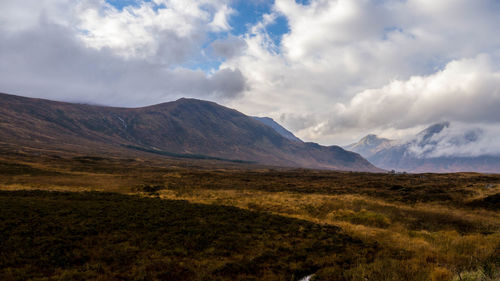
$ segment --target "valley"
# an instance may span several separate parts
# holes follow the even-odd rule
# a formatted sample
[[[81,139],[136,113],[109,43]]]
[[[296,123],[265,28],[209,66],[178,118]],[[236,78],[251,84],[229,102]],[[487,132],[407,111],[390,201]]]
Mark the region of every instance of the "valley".
[[[500,0],[462,1],[382,0],[42,0],[0,0],[0,281],[474,281],[500,281]]]

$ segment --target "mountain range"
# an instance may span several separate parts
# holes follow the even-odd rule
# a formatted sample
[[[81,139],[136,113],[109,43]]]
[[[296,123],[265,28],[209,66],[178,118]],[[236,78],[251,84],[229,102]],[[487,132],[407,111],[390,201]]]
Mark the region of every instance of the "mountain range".
[[[344,147],[345,149],[359,153],[375,165],[386,170],[390,170],[412,172],[469,172],[500,173],[500,156],[492,153],[473,154],[467,153],[466,148],[477,147],[481,137],[481,130],[461,130],[459,134],[450,129],[450,122],[442,122],[430,126],[417,134],[404,140],[391,140],[371,134],[363,138],[358,142]]]
[[[166,157],[173,157],[255,163],[269,165],[323,169],[378,172],[383,171],[374,166],[357,153],[349,152],[338,146],[322,146],[316,143],[302,142],[271,119],[251,117],[212,102],[183,98],[176,101],[138,108],[122,108],[69,103],[23,97],[5,94],[0,94],[0,145],[11,147],[40,149],[91,154],[142,155],[160,155]]]

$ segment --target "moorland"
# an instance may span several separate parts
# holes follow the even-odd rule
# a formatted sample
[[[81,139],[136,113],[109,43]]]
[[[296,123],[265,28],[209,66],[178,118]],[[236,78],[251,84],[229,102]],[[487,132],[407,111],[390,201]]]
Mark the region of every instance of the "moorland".
[[[63,154],[48,150],[13,149],[0,145],[0,280],[297,280],[311,275],[314,280],[498,280],[500,275],[500,176],[474,173],[430,174],[407,174],[344,172],[284,168],[223,161],[183,159],[153,155],[149,157],[137,156],[129,158],[83,154]]]

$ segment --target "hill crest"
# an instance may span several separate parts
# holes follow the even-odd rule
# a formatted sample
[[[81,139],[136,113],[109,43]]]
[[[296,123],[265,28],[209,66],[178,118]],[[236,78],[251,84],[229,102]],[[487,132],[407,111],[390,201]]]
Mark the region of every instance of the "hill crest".
[[[0,141],[14,145],[88,153],[116,153],[122,155],[133,153],[151,153],[171,157],[181,156],[246,161],[269,165],[324,169],[364,171],[381,171],[359,155],[334,146],[328,147],[292,141],[282,136],[272,128],[235,110],[207,101],[183,98],[175,101],[139,108],[123,108],[76,104],[1,94],[0,99]]]

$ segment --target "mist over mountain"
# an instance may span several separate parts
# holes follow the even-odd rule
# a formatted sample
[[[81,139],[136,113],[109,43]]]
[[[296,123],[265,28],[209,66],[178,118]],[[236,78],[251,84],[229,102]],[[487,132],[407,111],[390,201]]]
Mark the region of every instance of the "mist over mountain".
[[[251,162],[261,164],[294,167],[362,171],[381,171],[359,155],[336,146],[325,146],[293,140],[283,136],[275,130],[277,124],[273,127],[237,111],[214,103],[200,100],[183,98],[176,101],[140,108],[116,108],[67,103],[0,94],[0,142],[9,145],[61,151],[75,151],[83,153],[113,153],[121,155],[128,155],[132,153],[155,154],[170,157],[180,157]]]
[[[369,135],[358,142],[345,147],[347,149],[359,153],[368,159],[373,164],[383,169],[414,172],[455,172],[464,171],[494,173],[500,172],[500,152],[495,139],[496,132],[490,128],[485,128],[457,123],[441,122],[430,126],[417,134],[405,140],[390,141],[386,139],[381,139],[374,135]]]
[[[395,142],[385,138],[379,138],[378,136],[373,134],[369,134],[356,143],[351,144],[345,147],[345,149],[359,153],[365,157],[370,157],[383,149],[390,147],[393,143]]]

